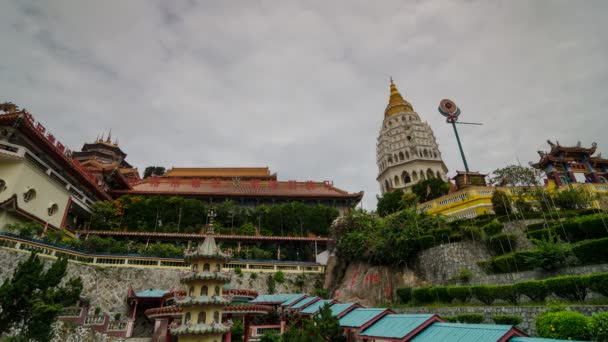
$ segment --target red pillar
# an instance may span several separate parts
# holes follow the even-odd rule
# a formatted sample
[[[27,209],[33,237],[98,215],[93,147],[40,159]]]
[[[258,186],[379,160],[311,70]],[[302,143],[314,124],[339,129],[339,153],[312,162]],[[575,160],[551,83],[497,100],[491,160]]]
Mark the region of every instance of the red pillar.
[[[231,335],[232,331],[231,330],[227,332],[225,336],[225,342],[231,342]],[[232,315],[230,312],[227,316],[228,321],[229,320],[232,320]]]
[[[249,342],[250,334],[250,328],[249,315],[246,314],[243,319],[244,323],[244,342]]]
[[[138,304],[138,302],[136,299],[135,304],[135,305],[133,309],[132,318],[131,316],[132,320],[135,320],[136,312]]]

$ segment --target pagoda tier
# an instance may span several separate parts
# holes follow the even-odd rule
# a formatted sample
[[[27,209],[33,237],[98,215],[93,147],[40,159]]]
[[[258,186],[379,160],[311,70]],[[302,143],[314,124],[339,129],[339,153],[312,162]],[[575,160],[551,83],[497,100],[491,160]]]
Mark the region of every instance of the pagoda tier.
[[[184,253],[185,261],[191,264],[191,269],[180,274],[180,281],[187,288],[184,296],[176,296],[175,305],[181,309],[183,314],[181,325],[174,324],[171,329],[171,334],[179,336],[179,341],[194,341],[207,342],[221,340],[221,335],[230,331],[231,327],[222,323],[222,316],[224,307],[230,304],[231,300],[223,294],[223,284],[230,282],[230,274],[221,271],[224,262],[229,260],[229,256],[221,252],[214,241],[213,222],[211,221],[207,230],[204,241],[195,249],[188,248]]]

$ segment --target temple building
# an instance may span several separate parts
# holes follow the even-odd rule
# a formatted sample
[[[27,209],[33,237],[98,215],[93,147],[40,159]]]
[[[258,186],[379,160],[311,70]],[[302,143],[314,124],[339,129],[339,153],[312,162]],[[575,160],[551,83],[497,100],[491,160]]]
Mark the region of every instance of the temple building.
[[[547,179],[554,181],[557,186],[567,185],[573,183],[608,183],[608,159],[603,159],[600,154],[594,156],[598,145],[594,142],[589,148],[583,147],[580,142],[575,146],[562,146],[557,142],[547,141],[551,148],[550,151],[537,151],[541,159],[536,163],[532,164],[532,166],[545,172]]]
[[[110,191],[111,195],[116,198],[125,195],[156,196],[181,196],[199,199],[209,203],[221,203],[227,200],[234,200],[238,205],[247,206],[255,206],[265,204],[274,204],[297,201],[307,204],[321,204],[334,207],[342,213],[358,204],[363,196],[363,192],[350,193],[335,187],[331,181],[313,181],[277,180],[277,173],[271,173],[268,167],[231,167],[229,168],[171,168],[164,176],[155,176],[131,183],[132,189],[119,189]]]
[[[446,181],[448,169],[443,161],[433,132],[427,122],[422,122],[420,117],[414,110],[411,104],[404,99],[391,79],[389,102],[385,110],[383,123],[378,136],[376,158],[379,172],[377,177],[382,193],[398,189],[409,191],[413,185],[423,180],[436,177]]]
[[[97,201],[112,199],[104,186],[95,176],[72,159],[72,153],[55,135],[34,119],[33,115],[25,110],[19,110],[15,105],[5,103],[0,106],[0,231],[5,230],[8,225],[13,223],[35,221],[47,228],[74,230],[84,228],[88,223],[92,214],[91,205]]]
[[[178,308],[182,308],[182,319],[181,324],[176,324],[171,327],[171,334],[178,336],[178,342],[217,342],[222,341],[222,336],[231,330],[231,325],[222,323],[223,308],[232,301],[223,295],[223,285],[230,281],[230,274],[222,272],[223,263],[229,259],[228,255],[221,252],[215,242],[212,219],[206,232],[204,241],[193,250],[187,249],[184,253],[185,260],[191,264],[191,270],[181,274],[181,281],[186,287],[187,295],[179,298],[174,302]]]
[[[96,139],[93,143],[85,143],[80,152],[73,152],[72,157],[90,172],[96,176],[101,183],[107,183],[107,189],[129,189],[129,183],[135,182],[140,180],[139,172],[126,161],[127,154],[122,151],[118,144],[118,140],[112,142],[111,131],[104,139],[104,133]]]

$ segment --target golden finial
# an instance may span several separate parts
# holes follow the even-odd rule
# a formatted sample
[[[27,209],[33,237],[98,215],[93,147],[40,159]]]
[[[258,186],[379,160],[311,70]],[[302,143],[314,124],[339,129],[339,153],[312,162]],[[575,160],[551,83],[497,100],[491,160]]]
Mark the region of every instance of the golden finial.
[[[413,112],[413,108],[411,104],[405,100],[404,100],[402,96],[399,92],[391,76],[390,79],[390,93],[389,102],[386,108],[385,113],[385,117],[404,111]]]
[[[109,144],[111,144],[111,137],[112,131],[111,128],[108,134],[107,138],[105,142]]]

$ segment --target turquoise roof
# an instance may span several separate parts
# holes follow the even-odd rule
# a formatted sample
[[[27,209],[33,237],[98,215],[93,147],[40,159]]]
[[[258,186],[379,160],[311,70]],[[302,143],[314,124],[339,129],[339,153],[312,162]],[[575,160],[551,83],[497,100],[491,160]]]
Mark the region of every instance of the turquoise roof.
[[[300,294],[282,303],[281,306],[287,306],[291,305],[300,300],[306,296],[305,294]]]
[[[333,317],[338,316],[347,310],[354,305],[356,304],[352,303],[337,303],[330,306],[330,307],[332,314]]]
[[[514,337],[510,339],[509,338],[509,342],[557,342],[564,341],[566,340],[549,339],[543,338],[523,337]],[[580,342],[582,341],[578,341],[570,340],[569,341],[576,342]]]
[[[138,297],[161,297],[166,293],[169,291],[154,289],[148,289],[148,290],[137,292],[136,295]]]
[[[489,342],[496,342],[506,334],[513,326],[507,325],[477,324],[445,323],[433,323],[428,327],[414,337],[409,341],[416,342]]]
[[[340,325],[344,327],[348,327],[359,328],[367,323],[373,319],[386,310],[381,308],[358,308],[353,310],[344,316],[339,320]]]
[[[300,313],[304,314],[308,314],[310,315],[314,314],[318,311],[325,305],[331,303],[332,300],[320,300],[316,302],[301,310]]]
[[[290,309],[299,309],[310,303],[311,303],[319,299],[319,297],[308,297],[304,299],[291,306]]]
[[[390,314],[385,316],[366,329],[361,332],[361,335],[369,336],[377,338],[395,338],[402,339],[435,315],[429,314]]]
[[[300,294],[273,294],[271,295],[260,295],[251,301],[249,302],[252,303],[273,303],[280,304],[295,297],[298,297],[302,295]]]

